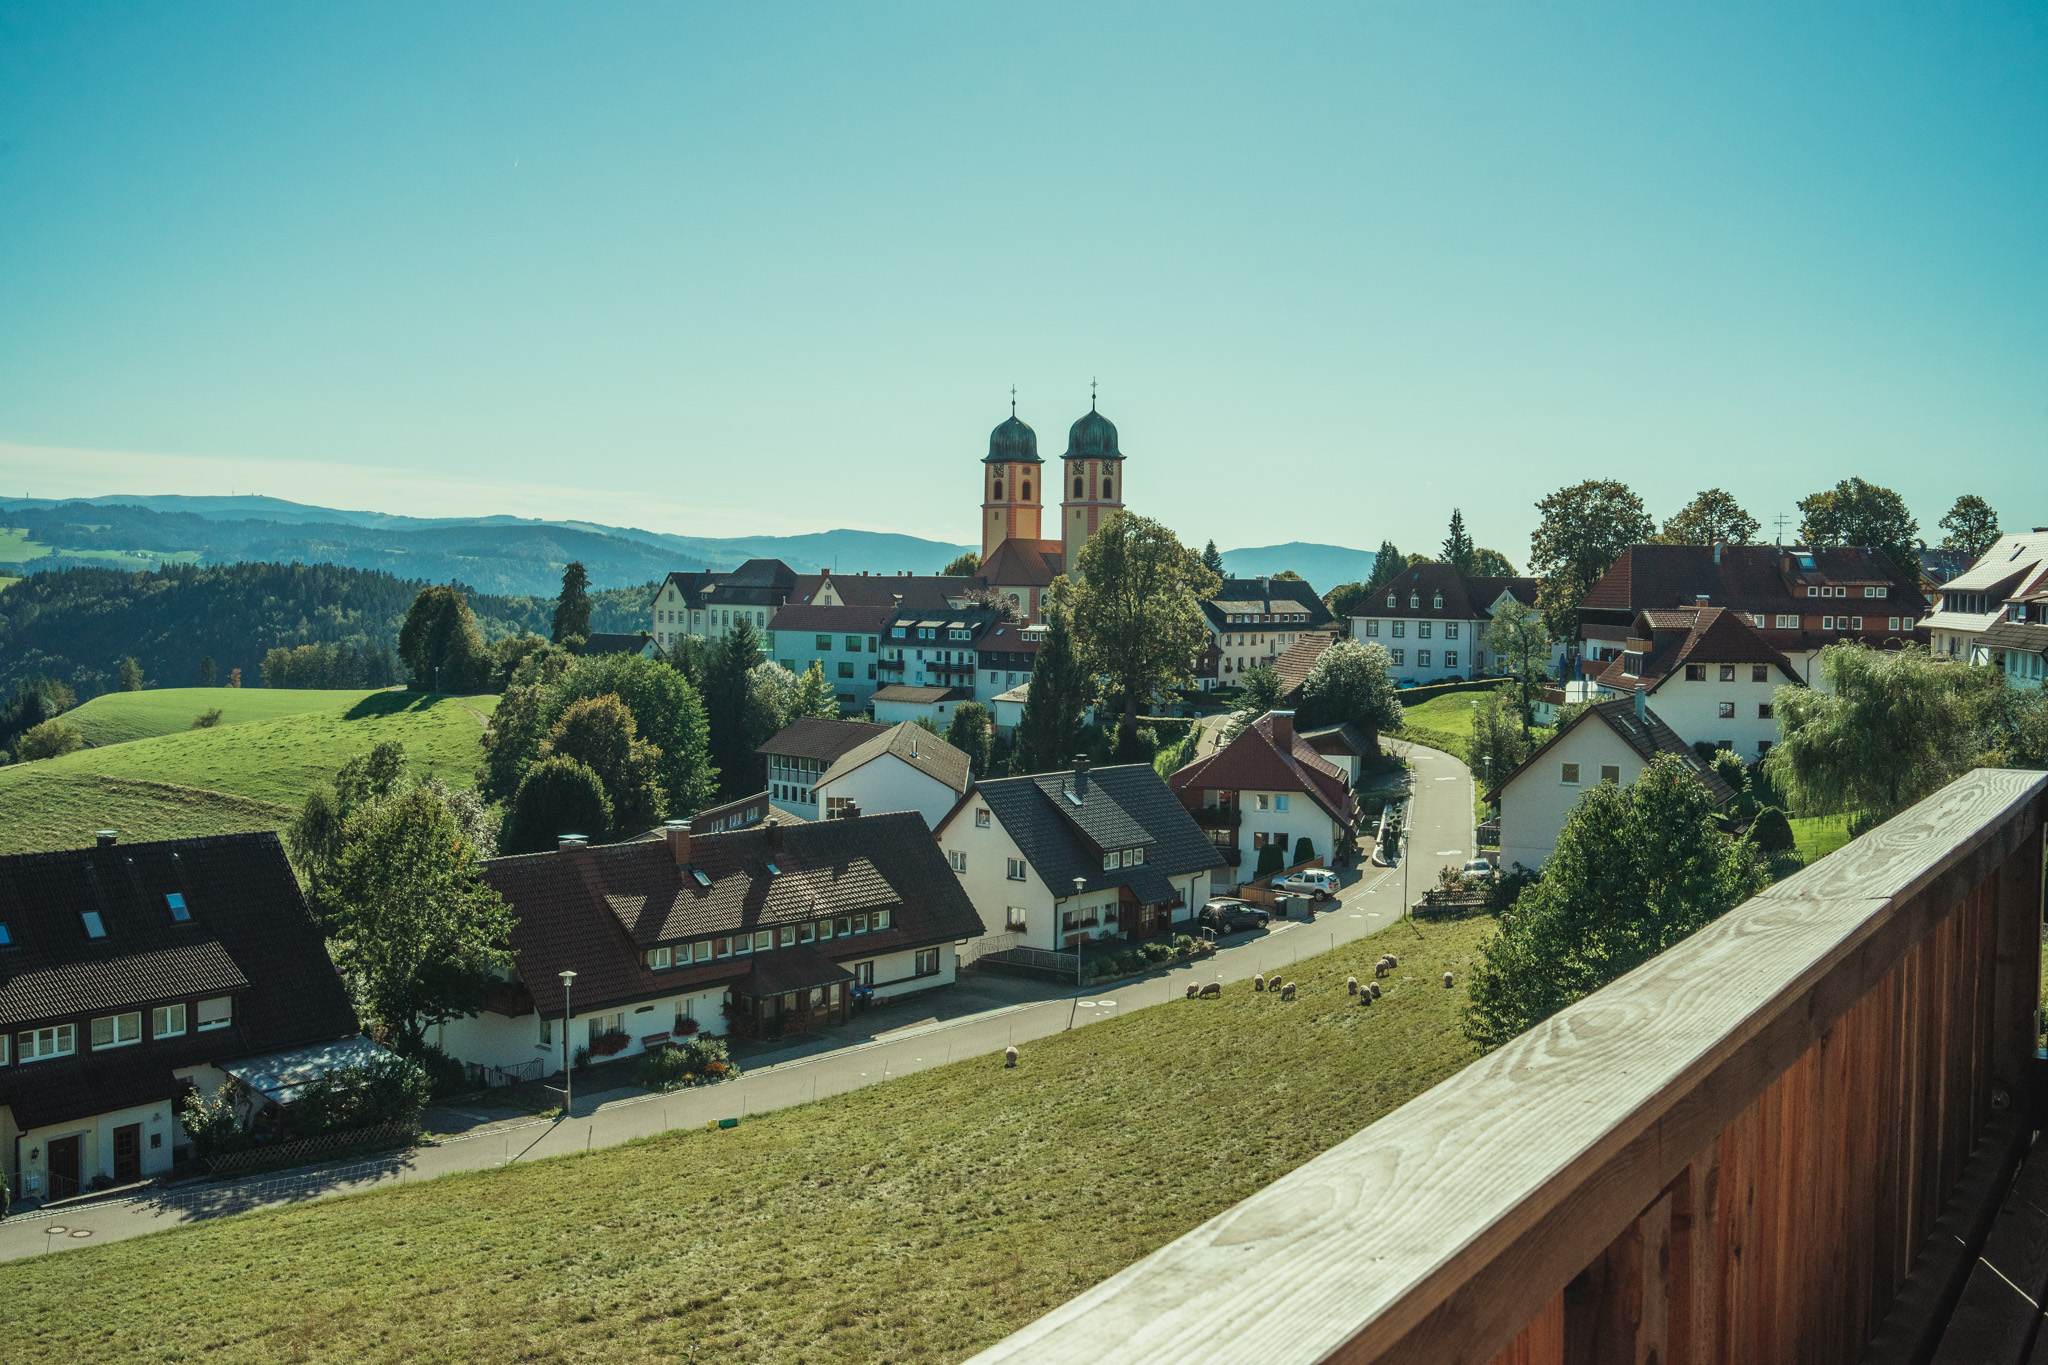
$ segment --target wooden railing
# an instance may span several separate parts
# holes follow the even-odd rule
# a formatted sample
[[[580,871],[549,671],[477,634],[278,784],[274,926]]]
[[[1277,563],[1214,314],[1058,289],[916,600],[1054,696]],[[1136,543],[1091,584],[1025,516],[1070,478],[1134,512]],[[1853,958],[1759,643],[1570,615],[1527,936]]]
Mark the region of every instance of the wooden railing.
[[[985,1362],[1501,1362],[1857,1361],[1884,1322],[1981,1132],[2021,1102],[2036,1043],[2042,912],[2042,773],[1978,771],[1784,882],[1251,1197],[984,1352]]]

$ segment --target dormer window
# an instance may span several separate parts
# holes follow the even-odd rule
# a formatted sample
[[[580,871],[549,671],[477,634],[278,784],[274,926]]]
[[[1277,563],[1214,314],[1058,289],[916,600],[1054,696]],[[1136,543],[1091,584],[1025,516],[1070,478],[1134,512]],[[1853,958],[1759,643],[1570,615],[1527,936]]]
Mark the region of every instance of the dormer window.
[[[1389,608],[1394,608],[1397,604],[1396,594],[1390,592],[1387,597],[1385,605]]]
[[[1415,609],[1419,608],[1420,599],[1419,593],[1411,592],[1409,605],[1411,609]]]
[[[1434,594],[1433,601],[1433,609],[1441,609],[1443,605],[1443,598],[1441,592]]]
[[[172,918],[176,922],[188,922],[190,918],[189,910],[181,893],[174,892],[167,894],[166,899],[168,908]]]
[[[223,996],[200,1001],[198,1006],[196,1031],[202,1032],[226,1028],[231,1025],[233,1017],[233,997]]]
[[[100,914],[95,911],[84,911],[80,916],[85,931],[90,939],[100,939],[106,937],[106,932]]]

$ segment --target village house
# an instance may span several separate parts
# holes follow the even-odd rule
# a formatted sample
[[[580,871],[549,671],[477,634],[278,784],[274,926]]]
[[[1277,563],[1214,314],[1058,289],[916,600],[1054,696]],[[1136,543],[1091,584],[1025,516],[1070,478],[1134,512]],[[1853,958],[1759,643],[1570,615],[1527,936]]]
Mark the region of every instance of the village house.
[[[865,708],[879,684],[877,667],[884,628],[897,609],[893,606],[828,606],[794,603],[780,607],[771,618],[764,648],[768,658],[801,677],[816,662],[842,711],[857,713]]]
[[[1659,753],[1675,755],[1705,784],[1717,806],[1725,806],[1735,794],[1676,731],[1647,707],[1647,688],[1638,688],[1632,696],[1593,703],[1577,714],[1559,732],[1489,791],[1485,799],[1500,809],[1500,868],[1538,870],[1554,849],[1559,832],[1582,793],[1601,781],[1631,785]]]
[[[2048,621],[2048,528],[2036,528],[2033,532],[2004,535],[1970,567],[1941,586],[1933,612],[1926,621],[1933,652],[1972,662],[1991,662],[1991,650],[2025,652],[2024,634],[2007,631],[2001,637],[2013,644],[1984,645],[1985,635],[2002,624],[2042,624]]]
[[[826,771],[816,777],[811,792],[824,819],[837,819],[850,811],[874,814],[908,810],[922,814],[928,828],[934,828],[973,783],[969,755],[913,722],[901,722],[884,728],[834,757]]]
[[[1790,661],[1757,632],[1747,615],[1722,607],[1692,607],[1639,611],[1618,655],[1592,676],[1602,698],[1632,697],[1640,686],[1656,704],[1658,715],[1687,742],[1731,750],[1751,762],[1768,752],[1779,736],[1774,699],[1777,687],[1806,685]]]
[[[1927,603],[1914,572],[1903,570],[1882,551],[1855,547],[1816,549],[1723,543],[1711,546],[1641,544],[1629,547],[1586,596],[1579,610],[1574,673],[1587,680],[1624,651],[1640,610],[1720,606],[1746,615],[1767,644],[1781,652],[1807,686],[1824,686],[1816,662],[1821,648],[1852,639],[1873,648],[1896,649],[1927,640]]]
[[[1028,687],[1038,651],[1043,642],[1045,628],[999,619],[983,631],[975,641],[978,669],[974,684],[975,698],[991,710],[998,697],[1018,687]]]
[[[780,560],[754,559],[729,572],[681,571],[670,573],[658,588],[650,605],[652,635],[656,645],[665,651],[685,636],[716,640],[743,620],[764,634],[772,628],[776,614],[788,606],[847,608],[944,610],[965,603],[977,586],[974,578],[868,574],[798,573]],[[863,632],[845,624],[856,617],[819,618],[807,627],[787,626],[801,637],[802,630],[840,635]],[[826,669],[828,677],[841,682],[835,657]],[[782,655],[769,651],[763,657],[781,659]]]
[[[186,1092],[215,1093],[231,1073],[247,1073],[259,1111],[267,1107],[262,1079],[293,1069],[304,1080],[377,1048],[360,1037],[358,1021],[274,831],[123,845],[107,830],[96,847],[0,857],[0,1157],[16,1196],[44,1202],[165,1173],[191,1151],[176,1114]]]
[[[1223,858],[1148,764],[1121,765],[1091,771],[1084,761],[1072,770],[982,781],[936,827],[938,845],[973,904],[989,943],[977,947],[1069,949],[1086,940],[1147,938],[1191,919],[1206,895],[1211,872]]]
[[[1223,856],[1212,882],[1220,890],[1255,876],[1261,852],[1269,846],[1281,848],[1281,866],[1293,866],[1302,840],[1310,845],[1309,855],[1329,860],[1355,837],[1358,809],[1345,768],[1324,757],[1307,736],[1295,732],[1291,711],[1273,711],[1259,718],[1216,751],[1177,770],[1167,785]],[[1349,747],[1335,731],[1323,731],[1336,747]]]
[[[632,654],[649,658],[659,651],[650,632],[641,631],[628,633],[593,633],[587,637],[580,652],[587,657],[614,654]]]
[[[1421,684],[1470,678],[1505,670],[1506,666],[1488,657],[1485,636],[1495,614],[1506,606],[1534,607],[1537,579],[1469,576],[1448,563],[1426,563],[1409,568],[1356,605],[1350,624],[1352,638],[1386,648],[1393,674],[1400,682]]]
[[[928,722],[942,733],[950,726],[954,710],[960,703],[975,701],[975,694],[970,686],[892,684],[879,689],[871,699],[871,711],[876,722],[890,725],[922,719]]]
[[[483,874],[519,919],[510,941],[515,965],[480,1015],[441,1025],[436,1041],[449,1055],[509,1079],[550,1074],[582,1050],[592,1059],[631,1056],[693,1033],[776,1036],[845,1021],[857,997],[884,999],[933,989],[955,981],[957,944],[982,932],[978,918],[918,814],[904,812],[791,825],[772,820],[738,833],[695,835],[688,821],[670,821],[661,838],[595,847],[568,840],[554,852],[492,859]],[[565,999],[562,971],[576,972]]]
[[[1309,632],[1328,631],[1334,619],[1311,585],[1301,579],[1264,577],[1252,579],[1226,579],[1201,605],[1210,638],[1194,674],[1203,691],[1238,684],[1244,671],[1273,664]]]
[[[775,809],[811,822],[822,817],[816,788],[817,782],[840,756],[889,730],[890,726],[864,721],[803,717],[791,723],[755,750],[765,757],[769,798]]]

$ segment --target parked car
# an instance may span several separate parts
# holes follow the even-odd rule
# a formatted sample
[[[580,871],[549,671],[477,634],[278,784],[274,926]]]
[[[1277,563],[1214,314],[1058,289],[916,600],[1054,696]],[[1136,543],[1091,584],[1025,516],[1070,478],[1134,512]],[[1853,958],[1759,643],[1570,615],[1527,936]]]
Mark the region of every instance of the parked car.
[[[1475,858],[1465,863],[1460,871],[1465,875],[1492,878],[1498,874],[1491,862],[1484,858]]]
[[[1417,686],[1417,680],[1413,678],[1404,678],[1399,680],[1397,686],[1401,689],[1409,689]]]
[[[1326,900],[1337,893],[1342,884],[1335,872],[1325,869],[1305,869],[1274,883],[1274,891],[1313,895],[1317,900]]]
[[[1219,898],[1208,901],[1200,912],[1199,924],[1218,933],[1232,933],[1247,929],[1262,928],[1269,922],[1270,916],[1266,910],[1248,905],[1234,898]]]

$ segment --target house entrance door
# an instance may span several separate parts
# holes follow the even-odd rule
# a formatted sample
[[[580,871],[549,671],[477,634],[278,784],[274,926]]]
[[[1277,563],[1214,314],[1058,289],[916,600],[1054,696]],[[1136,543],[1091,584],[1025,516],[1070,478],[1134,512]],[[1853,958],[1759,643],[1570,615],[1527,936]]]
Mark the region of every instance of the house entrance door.
[[[113,1176],[116,1184],[128,1184],[141,1180],[141,1128],[139,1123],[115,1127],[113,1131]]]
[[[66,1198],[79,1193],[81,1186],[80,1155],[80,1136],[73,1135],[52,1140],[49,1144],[48,1160],[49,1178],[49,1200]]]

